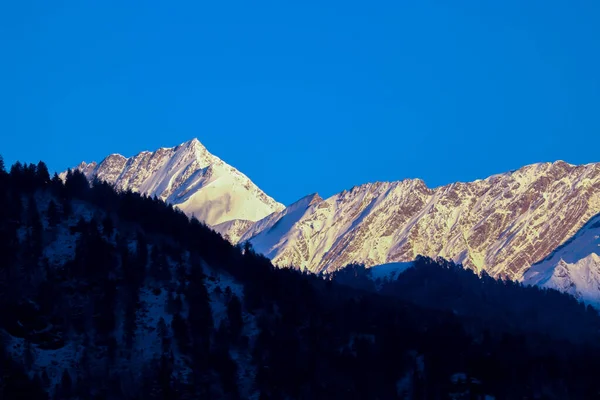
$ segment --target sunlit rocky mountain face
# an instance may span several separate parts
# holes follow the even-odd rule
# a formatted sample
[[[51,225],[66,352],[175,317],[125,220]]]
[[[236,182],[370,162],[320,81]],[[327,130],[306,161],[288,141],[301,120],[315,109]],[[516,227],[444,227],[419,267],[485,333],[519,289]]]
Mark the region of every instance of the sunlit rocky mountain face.
[[[411,260],[420,254],[432,257],[439,256],[459,262],[478,271],[485,270],[492,276],[503,276],[519,280],[530,266],[544,258],[573,235],[592,217],[600,211],[600,164],[575,166],[560,162],[530,165],[514,171],[467,183],[456,183],[432,189],[419,179],[365,184],[337,194],[325,200],[315,196],[303,199],[284,210],[255,223],[239,240],[251,240],[256,249],[267,255],[280,265],[294,265],[315,272],[335,270],[351,262],[363,263],[367,266]]]
[[[351,263],[361,263],[368,267],[383,264],[413,260],[418,255],[451,259],[479,272],[485,270],[491,275],[553,287],[569,292],[588,302],[600,297],[600,290],[593,283],[600,280],[598,257],[598,234],[586,234],[587,247],[574,249],[572,239],[600,211],[600,163],[576,166],[561,161],[528,165],[517,170],[466,183],[461,182],[431,189],[420,179],[370,183],[355,187],[325,199],[316,194],[307,196],[285,208],[263,192],[244,175],[208,152],[196,139],[176,147],[141,153],[130,158],[112,154],[99,164],[81,164],[78,168],[90,179],[96,178],[113,183],[118,190],[128,189],[159,197],[207,223],[233,243],[249,241],[257,252],[263,253],[279,266],[291,266],[315,272],[331,272]],[[562,244],[561,253],[552,253]]]
[[[210,153],[196,138],[173,148],[162,148],[153,152],[144,151],[135,156],[127,158],[119,154],[111,154],[101,162],[82,163],[76,168],[84,173],[89,180],[98,179],[110,183],[118,190],[129,190],[157,197],[176,206],[189,215],[193,215],[208,224],[213,225],[236,219],[256,221],[274,212],[283,210],[284,206],[265,194],[248,177]]]

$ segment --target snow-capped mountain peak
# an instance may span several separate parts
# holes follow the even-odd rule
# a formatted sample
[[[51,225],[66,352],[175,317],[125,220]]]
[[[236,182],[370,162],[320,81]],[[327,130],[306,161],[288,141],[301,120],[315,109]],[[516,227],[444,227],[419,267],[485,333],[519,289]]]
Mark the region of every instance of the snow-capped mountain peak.
[[[153,152],[144,151],[132,157],[125,157],[119,154],[111,154],[100,163],[82,163],[75,168],[81,171],[91,180],[96,178],[114,185],[117,190],[129,190],[157,197],[178,207],[189,215],[193,215],[208,224],[213,225],[237,219],[256,221],[274,212],[282,210],[284,206],[274,200],[257,187],[248,177],[210,153],[198,139],[194,138],[177,146],[169,148],[161,148]]]

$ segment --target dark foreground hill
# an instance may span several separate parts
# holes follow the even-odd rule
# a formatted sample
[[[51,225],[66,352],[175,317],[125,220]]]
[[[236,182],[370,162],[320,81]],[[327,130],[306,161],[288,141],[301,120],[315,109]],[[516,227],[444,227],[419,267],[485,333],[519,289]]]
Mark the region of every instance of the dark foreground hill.
[[[600,391],[600,352],[598,346],[598,315],[568,299],[545,303],[525,287],[521,299],[536,299],[527,312],[547,315],[546,306],[565,305],[553,311],[569,325],[556,335],[544,331],[554,323],[517,329],[525,317],[491,306],[475,311],[469,306],[459,307],[460,294],[450,293],[446,296],[414,287],[388,288],[392,292],[353,287],[290,269],[275,269],[267,259],[246,248],[232,246],[209,228],[158,200],[127,192],[117,193],[105,183],[89,184],[81,173],[69,173],[64,184],[57,176],[51,179],[43,162],[36,166],[15,164],[9,174],[0,169],[0,399],[408,399],[490,398],[505,399],[540,398],[595,399]],[[496,283],[490,297],[513,301],[516,289]],[[425,275],[414,278],[428,288],[439,283]],[[456,307],[439,306],[450,299]]]

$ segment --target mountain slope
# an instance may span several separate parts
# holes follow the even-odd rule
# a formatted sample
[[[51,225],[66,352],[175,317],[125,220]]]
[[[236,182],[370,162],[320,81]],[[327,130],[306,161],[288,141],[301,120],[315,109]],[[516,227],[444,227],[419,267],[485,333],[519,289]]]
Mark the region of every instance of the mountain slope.
[[[419,179],[365,184],[312,204],[304,210],[301,218],[277,232],[265,249],[263,242],[263,231],[277,222],[273,219],[282,219],[286,212],[271,215],[255,224],[241,239],[250,241],[279,265],[293,265],[315,271],[334,270],[352,262],[363,263],[367,266],[412,260],[419,254],[432,257],[439,256],[456,261],[476,270],[487,270],[492,276],[507,276],[513,279],[520,279],[529,266],[547,255],[576,232],[594,215],[600,211],[600,164],[575,166],[559,161],[554,163],[543,163],[526,166],[518,170],[467,183],[457,183],[430,189]]]
[[[278,249],[282,246],[296,246],[293,248],[297,248],[303,244],[296,241],[300,238],[285,234],[305,216],[307,211],[314,205],[318,204],[323,201],[318,194],[311,194],[299,200],[280,212],[272,214],[252,225],[244,234],[240,240],[245,241],[251,238],[254,249],[258,252],[272,259],[277,253]],[[299,263],[298,266],[303,267]]]
[[[587,223],[570,239],[543,260],[533,265],[524,275],[524,283],[555,289],[566,292],[583,301],[596,307],[600,307],[600,215],[596,215]]]
[[[233,243],[237,243],[244,234],[254,223],[253,221],[240,219],[234,219],[217,224],[212,226],[215,231],[219,233],[226,239]]]
[[[162,148],[153,152],[144,151],[128,159],[118,154],[109,155],[100,163],[81,163],[77,168],[91,180],[96,178],[109,183],[119,190],[129,190],[156,197],[176,206],[189,215],[193,215],[211,226],[236,219],[255,221],[284,208],[282,204],[278,203],[257,187],[248,177],[210,153],[196,138],[172,148]]]

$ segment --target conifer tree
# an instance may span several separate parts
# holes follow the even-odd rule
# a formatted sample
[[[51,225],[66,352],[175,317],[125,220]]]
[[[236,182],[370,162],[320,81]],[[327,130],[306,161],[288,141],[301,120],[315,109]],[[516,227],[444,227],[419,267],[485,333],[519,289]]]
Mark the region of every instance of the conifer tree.
[[[23,359],[24,365],[27,370],[30,370],[35,360],[35,356],[33,348],[30,340],[25,340],[24,342]]]
[[[57,173],[55,172],[51,180],[51,187],[55,194],[60,194],[64,186],[62,181]]]
[[[25,186],[23,178],[24,174],[24,168],[22,163],[18,161],[11,166],[10,173],[10,179],[12,183],[16,189],[25,189]]]
[[[27,205],[27,222],[30,229],[28,233],[29,241],[29,252],[28,256],[33,264],[41,257],[42,250],[42,229],[43,229],[35,197],[32,194],[29,198]]]
[[[129,288],[130,292],[127,296],[125,307],[124,332],[124,340],[127,348],[130,349],[132,348],[135,336],[135,332],[137,328],[137,324],[136,317],[138,306],[138,295],[137,288]]]
[[[36,179],[38,183],[38,184],[43,185],[50,183],[50,175],[48,169],[46,165],[43,161],[39,161],[36,168]]]
[[[156,327],[157,331],[158,334],[161,339],[161,343],[162,353],[165,354],[169,351],[170,347],[170,341],[168,335],[168,329],[165,321],[163,317],[161,317],[158,322]]]
[[[60,221],[60,214],[59,214],[57,206],[54,200],[50,200],[47,211],[48,221],[48,223],[50,227],[54,227],[58,225]]]
[[[70,196],[81,199],[86,199],[90,189],[90,186],[88,180],[82,172],[78,170],[73,171],[69,170],[66,177],[65,186],[65,190],[68,196]]]
[[[163,250],[156,245],[154,245],[151,250],[150,263],[150,276],[157,281],[162,282],[166,282],[170,281],[171,277],[170,269],[168,263],[168,262]]]
[[[167,312],[172,315],[173,315],[181,313],[183,306],[181,299],[179,294],[171,292],[169,292],[167,296]]]
[[[64,369],[63,372],[60,383],[57,387],[57,391],[56,398],[63,399],[70,399],[72,396],[73,384],[72,379],[67,369]]]
[[[46,368],[43,368],[43,369],[40,376],[42,384],[42,386],[44,389],[48,389],[50,386],[51,382],[47,372]]]
[[[148,264],[148,243],[144,235],[139,231],[137,235],[136,256],[136,273],[138,279],[142,279],[145,275]]]
[[[172,324],[173,334],[180,351],[185,354],[188,354],[190,350],[190,341],[187,324],[180,314],[175,314],[173,317]]]
[[[109,238],[113,236],[112,235],[114,231],[114,224],[112,219],[110,215],[108,215],[104,218],[103,223],[103,234]]]
[[[231,333],[234,339],[237,339],[241,333],[244,324],[242,314],[242,305],[239,299],[236,295],[232,295],[232,296],[227,305],[227,312]]]

